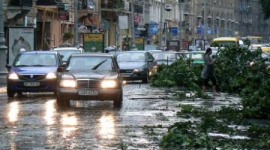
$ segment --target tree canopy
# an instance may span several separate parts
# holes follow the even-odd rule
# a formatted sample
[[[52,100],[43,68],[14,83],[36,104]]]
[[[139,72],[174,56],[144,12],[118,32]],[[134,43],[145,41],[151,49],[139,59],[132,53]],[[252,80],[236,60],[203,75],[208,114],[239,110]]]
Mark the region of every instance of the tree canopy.
[[[262,6],[262,10],[264,14],[264,19],[266,19],[270,18],[270,8],[269,10],[270,6],[270,1],[268,0],[260,0],[261,6]]]

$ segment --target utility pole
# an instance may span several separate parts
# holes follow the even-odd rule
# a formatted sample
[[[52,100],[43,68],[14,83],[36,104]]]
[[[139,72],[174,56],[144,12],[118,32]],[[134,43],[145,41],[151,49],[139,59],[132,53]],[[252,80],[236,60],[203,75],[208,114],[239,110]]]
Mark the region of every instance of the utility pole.
[[[131,12],[132,10],[131,17],[131,32],[132,36],[131,34],[132,40],[132,49],[135,48],[136,48],[135,39],[135,34],[134,19],[134,0],[131,0]]]
[[[160,39],[160,43],[159,43],[161,48],[162,44],[162,40],[163,32],[163,22],[164,18],[163,20],[164,6],[164,0],[161,0],[161,9],[160,13],[161,11],[160,18],[161,16],[160,21],[160,32],[161,30]]]
[[[4,30],[3,15],[3,0],[0,0],[0,51],[2,51],[6,50],[7,46],[6,48],[5,43],[6,39],[5,41]]]
[[[216,38],[215,37],[215,32],[214,34],[215,27],[215,25],[214,20],[215,22],[214,16],[215,18],[214,13],[214,5],[216,1],[214,0],[213,0],[212,7],[212,39]]]
[[[78,0],[74,0],[74,46],[78,47],[77,46],[79,45],[78,36]]]
[[[179,33],[178,37],[179,35],[180,49],[178,50],[181,50],[182,46],[182,27],[181,29],[182,23],[182,6],[181,8],[182,4],[181,6],[181,1],[178,2],[179,6],[179,26],[178,24],[179,28]]]
[[[143,13],[143,24],[144,26],[146,22],[145,19],[145,0],[143,0],[143,11],[142,9]]]
[[[203,28],[204,34],[204,42],[206,42],[207,38],[206,33],[208,32],[206,32],[207,18],[207,11],[206,13],[207,10],[206,5],[207,7],[207,3],[206,0],[204,0],[204,17],[203,15],[204,19],[204,30]],[[204,46],[203,49],[204,50],[205,50]]]
[[[0,74],[3,73],[5,74],[7,71],[5,67],[5,66],[8,62],[7,55],[7,51],[6,53],[7,47],[5,45],[6,40],[5,39],[4,28],[3,13],[3,0],[0,0]]]

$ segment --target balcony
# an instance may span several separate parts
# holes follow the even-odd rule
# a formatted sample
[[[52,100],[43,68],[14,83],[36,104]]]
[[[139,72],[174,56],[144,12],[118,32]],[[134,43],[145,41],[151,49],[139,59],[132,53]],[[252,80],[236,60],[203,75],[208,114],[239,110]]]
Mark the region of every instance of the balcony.
[[[38,0],[36,4],[38,5],[42,5],[47,6],[57,5],[57,2],[62,2],[59,0]]]
[[[101,0],[101,9],[110,9],[114,10],[112,9],[118,9],[116,10],[121,9],[130,10],[130,6],[128,2],[124,2],[123,0]]]
[[[33,1],[31,0],[11,0],[9,4],[9,7],[17,7],[28,8],[32,8],[33,6]]]

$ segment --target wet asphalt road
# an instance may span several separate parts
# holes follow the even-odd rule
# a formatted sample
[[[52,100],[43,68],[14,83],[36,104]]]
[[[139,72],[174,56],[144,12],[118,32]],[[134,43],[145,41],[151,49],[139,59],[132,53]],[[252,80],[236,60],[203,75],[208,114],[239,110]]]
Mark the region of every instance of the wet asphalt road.
[[[123,106],[119,109],[114,108],[112,102],[108,101],[71,101],[71,106],[68,108],[58,108],[54,96],[50,93],[26,93],[21,97],[7,98],[6,94],[4,90],[0,91],[0,150],[5,149],[89,149],[93,150],[114,149],[144,149],[146,150],[159,149],[158,144],[163,134],[167,132],[167,127],[180,119],[174,115],[180,110],[177,106],[181,103],[196,105],[202,105],[202,103],[207,103],[207,105],[216,107],[236,101],[234,100],[218,100],[205,102],[201,100],[181,102],[169,100],[173,92],[167,89],[150,87],[149,84],[134,83],[130,83],[124,86],[124,95]]]

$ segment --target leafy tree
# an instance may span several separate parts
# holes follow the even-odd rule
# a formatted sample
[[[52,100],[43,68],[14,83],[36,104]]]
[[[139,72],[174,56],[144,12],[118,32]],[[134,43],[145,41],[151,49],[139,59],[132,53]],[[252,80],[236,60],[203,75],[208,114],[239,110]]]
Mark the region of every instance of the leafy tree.
[[[260,0],[261,6],[262,6],[262,10],[264,14],[264,19],[268,19],[270,16],[270,8],[269,10],[270,6],[270,1],[268,0]]]

